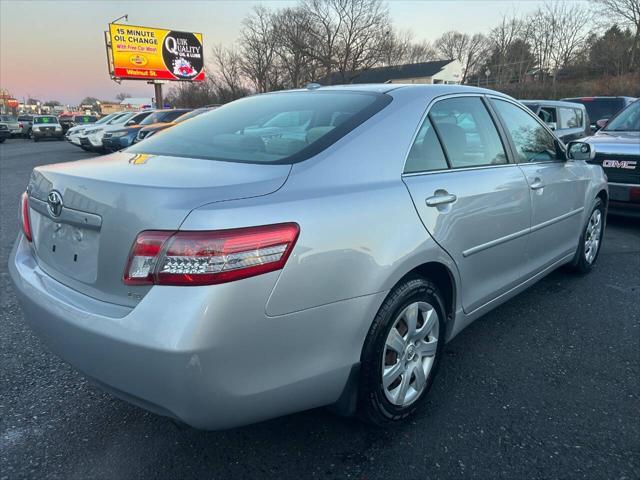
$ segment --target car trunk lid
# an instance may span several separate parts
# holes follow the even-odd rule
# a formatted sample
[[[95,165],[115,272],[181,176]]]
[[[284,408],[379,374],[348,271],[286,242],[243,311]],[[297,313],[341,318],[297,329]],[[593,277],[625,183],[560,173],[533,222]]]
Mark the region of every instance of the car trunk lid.
[[[107,157],[39,167],[34,170],[29,184],[30,212],[36,255],[42,269],[63,284],[97,299],[117,304],[135,306],[150,287],[124,285],[122,278],[129,251],[137,234],[144,230],[177,230],[190,211],[207,203],[266,195],[283,186],[290,171],[290,165],[260,165],[120,152]]]

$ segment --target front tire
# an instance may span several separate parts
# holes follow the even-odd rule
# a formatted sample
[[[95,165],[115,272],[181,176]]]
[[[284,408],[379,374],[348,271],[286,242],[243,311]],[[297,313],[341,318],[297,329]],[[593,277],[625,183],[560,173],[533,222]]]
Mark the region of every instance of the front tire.
[[[591,271],[597,260],[600,250],[605,227],[605,208],[601,199],[597,198],[586,225],[582,233],[573,266],[574,270],[580,273],[587,273]]]
[[[444,343],[446,313],[442,296],[436,286],[428,280],[418,276],[408,278],[395,287],[378,311],[367,336],[361,357],[358,414],[364,420],[379,426],[387,426],[399,423],[412,415],[422,406],[436,374]]]

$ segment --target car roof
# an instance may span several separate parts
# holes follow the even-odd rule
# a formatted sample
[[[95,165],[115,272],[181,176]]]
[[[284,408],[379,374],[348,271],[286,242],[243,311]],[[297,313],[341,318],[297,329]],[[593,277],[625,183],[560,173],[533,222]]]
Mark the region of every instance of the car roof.
[[[530,104],[534,104],[543,106],[545,105],[550,106],[554,106],[576,108],[580,108],[585,109],[584,105],[579,103],[573,102],[564,101],[548,100],[532,100],[529,99],[525,100],[518,100],[525,105]]]
[[[562,99],[563,101],[580,100],[584,100],[605,99],[624,99],[633,100],[637,99],[635,97],[625,96],[582,96],[578,97],[567,97]]]
[[[461,93],[465,93],[488,94],[510,98],[509,96],[493,90],[471,86],[452,84],[414,84],[392,83],[386,83],[382,84],[350,84],[323,86],[319,86],[316,84],[307,88],[280,91],[271,93],[279,94],[294,91],[344,91],[359,92],[388,93],[394,91],[400,91],[422,97],[433,97],[450,94]]]

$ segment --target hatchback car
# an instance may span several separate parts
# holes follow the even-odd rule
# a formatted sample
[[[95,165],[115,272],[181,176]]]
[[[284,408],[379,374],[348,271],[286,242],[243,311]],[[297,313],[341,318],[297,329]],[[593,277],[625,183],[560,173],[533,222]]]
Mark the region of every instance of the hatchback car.
[[[9,269],[27,320],[51,349],[115,395],[150,410],[204,429],[222,429],[325,405],[379,424],[394,424],[412,415],[423,403],[442,358],[443,345],[473,321],[565,263],[587,273],[595,264],[603,237],[608,193],[602,167],[585,163],[593,154],[588,144],[572,143],[566,148],[530,110],[503,94],[473,87],[417,85],[350,85],[264,94],[241,99],[177,125],[130,148],[101,159],[36,167],[22,200],[23,229],[11,253]],[[290,127],[263,128],[263,119],[283,114],[303,120]]]

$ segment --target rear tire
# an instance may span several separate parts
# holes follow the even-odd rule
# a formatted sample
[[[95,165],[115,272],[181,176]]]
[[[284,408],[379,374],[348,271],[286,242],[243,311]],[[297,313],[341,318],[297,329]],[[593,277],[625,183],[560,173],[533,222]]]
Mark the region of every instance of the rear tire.
[[[433,283],[421,277],[413,276],[404,280],[394,288],[380,308],[371,326],[363,348],[359,383],[358,412],[360,419],[378,426],[388,426],[400,423],[412,415],[424,405],[424,400],[436,374],[444,345],[446,312],[442,295]]]
[[[596,262],[600,252],[605,228],[605,221],[606,221],[604,204],[600,198],[596,198],[595,204],[589,216],[587,223],[582,232],[576,256],[572,265],[573,269],[579,273],[585,274],[591,271]]]

